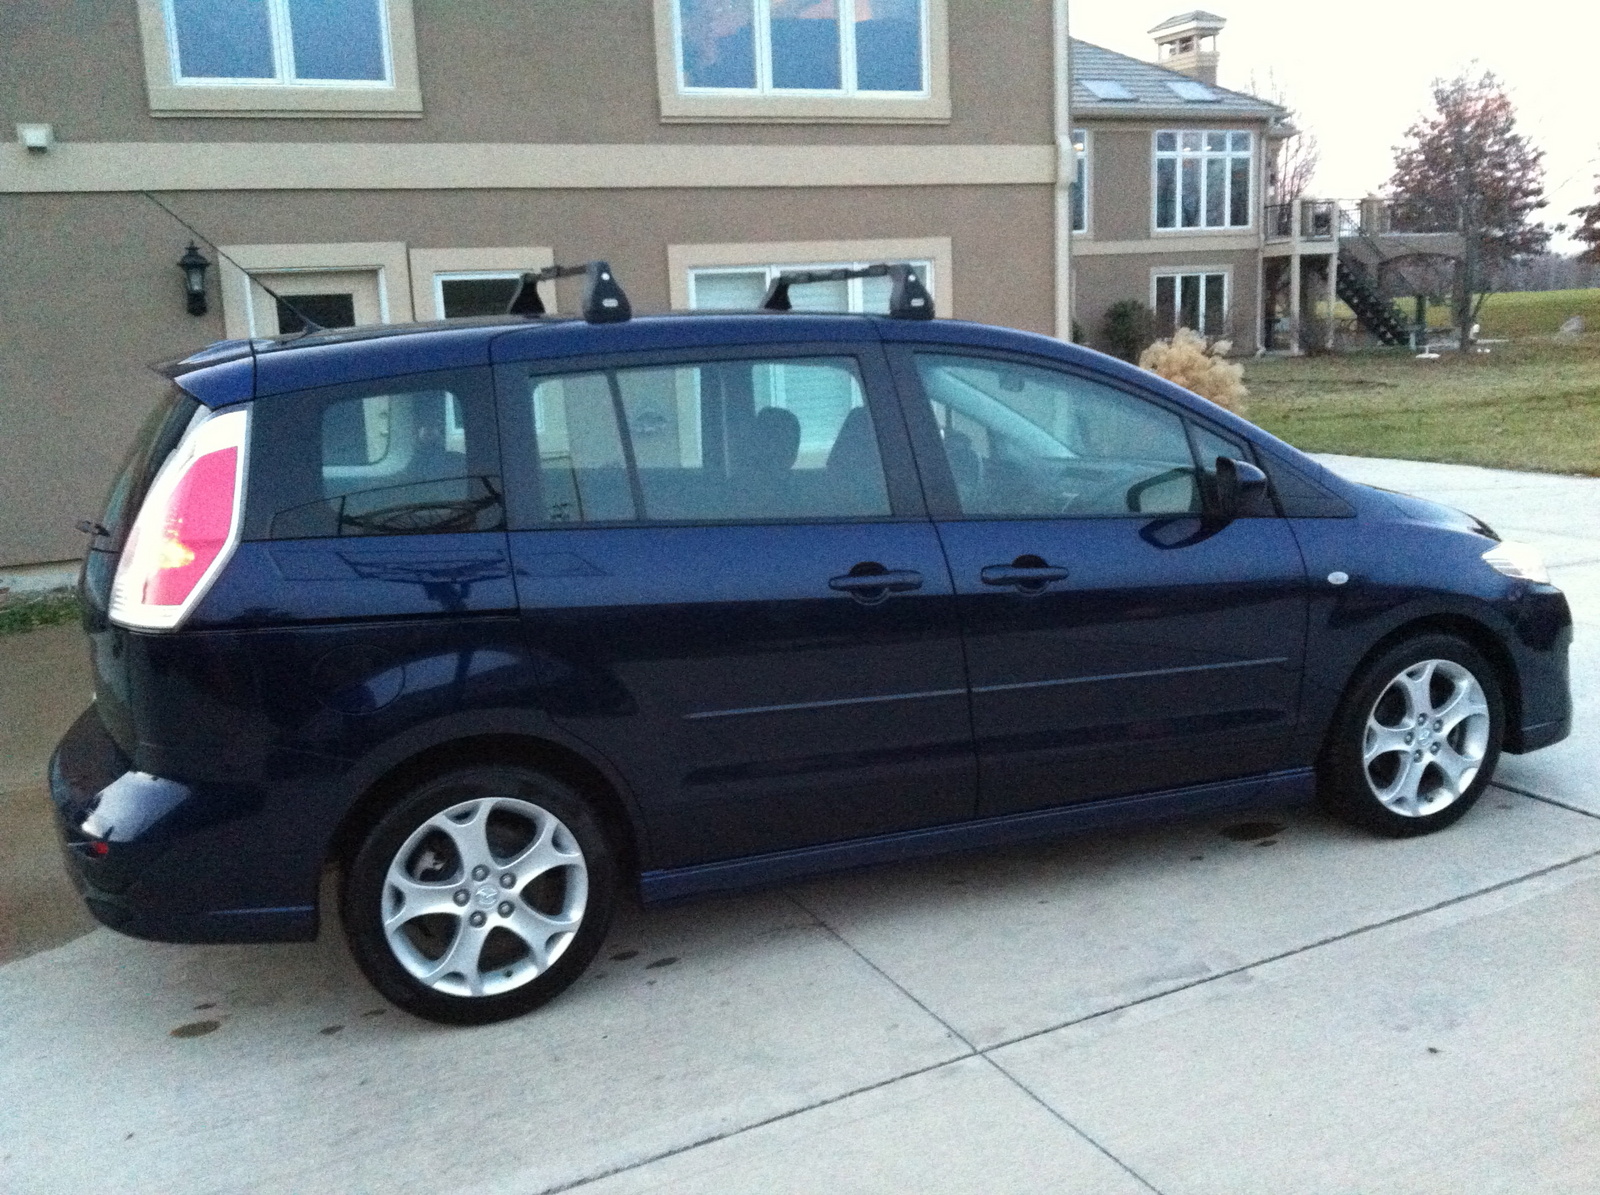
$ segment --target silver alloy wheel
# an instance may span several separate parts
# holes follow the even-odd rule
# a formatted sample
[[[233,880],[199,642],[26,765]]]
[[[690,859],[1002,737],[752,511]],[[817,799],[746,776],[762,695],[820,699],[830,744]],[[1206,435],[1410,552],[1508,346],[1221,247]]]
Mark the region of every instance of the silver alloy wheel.
[[[443,994],[474,997],[498,995],[521,986],[549,969],[571,943],[583,919],[588,895],[588,872],[583,854],[571,830],[549,811],[527,801],[508,797],[487,797],[458,803],[430,817],[409,836],[391,861],[384,881],[381,914],[385,936],[397,960],[416,980]]]
[[[1490,737],[1490,711],[1482,685],[1471,671],[1453,660],[1431,659],[1412,664],[1390,681],[1376,699],[1367,719],[1363,747],[1363,768],[1371,793],[1390,811],[1405,817],[1428,817],[1455,802],[1470,787],[1482,764]]]

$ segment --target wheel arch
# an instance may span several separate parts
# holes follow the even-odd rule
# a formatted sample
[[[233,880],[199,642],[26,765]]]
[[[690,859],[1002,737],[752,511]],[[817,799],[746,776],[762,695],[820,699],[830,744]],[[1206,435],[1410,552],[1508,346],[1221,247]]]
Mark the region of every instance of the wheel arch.
[[[1514,658],[1500,637],[1487,624],[1466,615],[1452,612],[1437,612],[1417,617],[1398,625],[1372,644],[1346,676],[1342,692],[1348,694],[1351,685],[1375,659],[1401,643],[1424,635],[1442,633],[1464,640],[1483,655],[1495,671],[1505,708],[1504,742],[1509,747],[1517,741],[1522,723],[1522,699],[1520,674]]]
[[[326,863],[343,866],[352,858],[365,834],[395,800],[428,779],[455,768],[499,763],[532,767],[576,789],[591,801],[616,854],[622,874],[636,878],[645,859],[642,827],[622,789],[620,780],[574,747],[540,734],[517,730],[487,730],[434,743],[393,762],[366,784],[338,822],[327,848]]]

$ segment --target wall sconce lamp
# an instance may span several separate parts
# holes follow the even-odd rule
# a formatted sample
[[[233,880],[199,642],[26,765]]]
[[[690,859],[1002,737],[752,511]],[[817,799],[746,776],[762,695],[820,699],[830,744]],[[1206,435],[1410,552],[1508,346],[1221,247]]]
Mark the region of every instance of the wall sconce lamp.
[[[195,243],[191,242],[177,264],[183,273],[188,313],[194,316],[201,316],[207,313],[205,282],[206,272],[212,264],[200,251]]]

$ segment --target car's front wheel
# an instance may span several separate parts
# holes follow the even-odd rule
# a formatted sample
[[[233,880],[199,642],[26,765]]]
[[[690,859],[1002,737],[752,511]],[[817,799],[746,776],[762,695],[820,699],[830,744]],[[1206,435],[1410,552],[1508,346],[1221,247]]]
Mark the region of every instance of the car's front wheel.
[[[1325,805],[1344,820],[1390,837],[1414,836],[1445,827],[1463,816],[1487,786],[1499,756],[1504,726],[1504,702],[1495,670],[1475,647],[1451,635],[1427,635],[1399,644],[1368,664],[1354,679],[1335,718],[1321,761],[1319,791]]]
[[[341,905],[352,953],[370,982],[393,1003],[419,1016],[444,1023],[486,1023],[521,1015],[555,996],[578,978],[600,947],[612,914],[618,875],[612,849],[586,801],[570,787],[536,771],[513,765],[460,769],[427,781],[397,801],[371,828],[345,871]]]

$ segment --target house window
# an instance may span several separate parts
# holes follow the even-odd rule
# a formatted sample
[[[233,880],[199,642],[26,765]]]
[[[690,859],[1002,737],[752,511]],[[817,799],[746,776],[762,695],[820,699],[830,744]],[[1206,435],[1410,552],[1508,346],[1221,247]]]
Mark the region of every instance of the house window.
[[[770,282],[783,271],[859,268],[868,262],[821,263],[692,269],[689,273],[689,306],[697,310],[753,310],[759,308]],[[888,277],[869,277],[843,281],[811,283],[794,286],[790,292],[792,310],[803,311],[887,314],[892,284]],[[930,293],[935,293],[931,261],[910,261]]]
[[[1075,182],[1072,189],[1072,232],[1083,232],[1087,231],[1087,199],[1089,186],[1088,165],[1088,133],[1084,130],[1074,130],[1072,134],[1075,158]]]
[[[506,314],[521,285],[521,271],[493,271],[489,272],[443,273],[434,275],[434,310],[438,318],[449,319]]]
[[[385,0],[163,0],[173,82],[187,86],[235,86],[239,85],[393,87],[393,76]]]
[[[1169,338],[1179,327],[1188,328],[1210,338],[1229,332],[1228,275],[1222,271],[1177,274],[1157,274],[1154,279],[1155,301],[1154,306],[1159,334]]]
[[[674,0],[680,89],[686,93],[813,94],[921,97],[928,95],[928,0]]]
[[[1251,226],[1252,133],[1240,131],[1163,131],[1155,133],[1155,225],[1159,229],[1245,228]]]
[[[468,248],[408,248],[413,309],[418,320],[450,319],[505,315],[518,290],[523,273],[538,271],[554,263],[550,247],[472,247]],[[540,287],[540,296],[550,314],[557,310],[556,285],[547,282]]]
[[[421,115],[412,0],[137,0],[150,112],[154,116],[375,117],[415,118]]]

